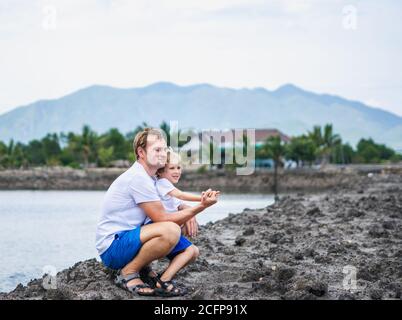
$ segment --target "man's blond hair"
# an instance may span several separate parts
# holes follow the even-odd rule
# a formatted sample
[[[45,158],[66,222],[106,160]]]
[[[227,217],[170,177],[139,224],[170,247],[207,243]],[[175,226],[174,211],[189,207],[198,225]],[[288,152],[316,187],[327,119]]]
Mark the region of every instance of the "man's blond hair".
[[[138,160],[138,148],[140,147],[146,150],[149,135],[150,136],[155,136],[157,139],[161,139],[165,140],[163,133],[159,130],[154,128],[145,128],[144,130],[136,134],[136,135],[133,142],[133,146],[134,152]]]

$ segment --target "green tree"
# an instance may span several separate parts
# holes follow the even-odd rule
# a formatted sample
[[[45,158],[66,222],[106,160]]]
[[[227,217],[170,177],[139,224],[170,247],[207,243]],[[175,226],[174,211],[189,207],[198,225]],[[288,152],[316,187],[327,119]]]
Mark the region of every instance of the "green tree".
[[[29,165],[28,160],[26,155],[27,153],[27,148],[24,144],[17,142],[19,143],[16,143],[12,151],[13,166],[19,168],[23,167],[24,168],[28,166]],[[38,163],[39,165],[44,163]]]
[[[98,151],[99,161],[99,165],[103,167],[107,167],[109,166],[111,161],[113,160],[114,148],[115,147],[112,146],[108,147],[101,147]]]
[[[60,157],[62,152],[57,134],[48,134],[46,137],[41,140],[43,148],[43,152],[45,157],[46,164],[49,165],[55,165],[60,163]]]
[[[38,140],[33,140],[28,143],[28,145],[26,149],[27,157],[29,164],[36,166],[43,165],[46,163],[46,159],[42,142]]]
[[[8,165],[8,148],[6,144],[2,141],[0,141],[0,167],[7,167]]]
[[[88,167],[89,162],[93,162],[97,161],[97,134],[93,131],[92,131],[88,125],[85,125],[82,130],[82,133],[79,145],[79,147],[81,151],[85,169],[87,167]]]
[[[124,160],[128,158],[128,154],[131,149],[131,143],[126,143],[128,142],[122,134],[116,128],[112,128],[106,133],[100,136],[99,141],[100,150],[102,147],[103,151],[103,156],[105,156],[105,152],[112,147],[113,152],[109,157],[108,155],[109,160],[107,161],[116,160]]]
[[[348,144],[340,144],[334,147],[333,154],[331,161],[332,163],[341,164],[351,164],[355,156],[355,152],[351,146],[347,143]]]
[[[383,144],[378,144],[374,142],[372,138],[367,139],[362,139],[358,142],[357,147],[356,157],[354,162],[373,163],[379,163],[393,159],[395,156],[395,151],[387,147]]]
[[[338,134],[334,134],[332,124],[326,124],[322,130],[322,126],[314,126],[312,131],[308,132],[308,136],[314,143],[316,147],[316,151],[317,155],[320,159],[321,162],[325,164],[330,162],[333,151],[335,147],[342,143],[340,136]]]
[[[309,163],[310,167],[316,158],[316,145],[312,139],[307,136],[304,135],[292,138],[290,142],[286,146],[286,157],[296,162],[298,166],[300,165],[304,165],[305,162]]]

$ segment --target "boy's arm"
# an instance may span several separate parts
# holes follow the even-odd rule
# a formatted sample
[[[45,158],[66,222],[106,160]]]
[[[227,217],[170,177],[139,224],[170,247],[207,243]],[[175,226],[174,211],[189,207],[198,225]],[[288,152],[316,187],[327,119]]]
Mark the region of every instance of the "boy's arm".
[[[167,194],[169,194],[169,195],[184,201],[189,201],[200,202],[201,200],[201,196],[196,195],[184,192],[176,188]],[[220,195],[220,191],[216,191],[216,195],[218,196]]]
[[[188,193],[182,191],[176,188],[167,194],[169,194],[169,195],[184,201],[191,201],[200,202],[201,200],[201,196],[195,195]]]
[[[145,212],[147,216],[151,218],[152,221],[156,222],[169,221],[174,222],[179,225],[183,224],[188,220],[192,218],[197,214],[201,212],[208,207],[216,203],[218,199],[217,200],[216,192],[209,189],[205,192],[204,192],[200,203],[193,207],[189,207],[179,211],[171,213],[166,213],[165,209],[160,201],[153,201],[140,203],[138,204]]]

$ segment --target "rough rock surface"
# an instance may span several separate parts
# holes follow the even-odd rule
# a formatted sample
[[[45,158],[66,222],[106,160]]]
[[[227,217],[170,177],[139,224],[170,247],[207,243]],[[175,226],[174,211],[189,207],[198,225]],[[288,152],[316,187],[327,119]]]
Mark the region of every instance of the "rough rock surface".
[[[117,168],[92,168],[80,170],[63,167],[44,167],[24,170],[0,170],[0,190],[19,190],[23,189],[38,190],[106,190],[115,179],[127,169]],[[250,175],[237,176],[235,172],[227,171],[208,171],[204,173],[190,172],[184,172],[178,187],[187,190],[202,191],[211,186],[222,191],[241,192],[272,192],[274,179],[272,171],[257,171]],[[346,187],[367,174],[358,169],[331,169],[315,170],[307,169],[280,171],[279,176],[279,192],[315,191]]]
[[[177,280],[190,288],[190,293],[182,299],[401,299],[402,277],[402,175],[376,175],[372,178],[355,184],[346,189],[310,195],[299,194],[290,196],[284,196],[274,205],[256,210],[245,210],[239,214],[230,214],[227,218],[202,227],[200,236],[194,241],[200,249],[201,255],[198,261],[179,273]],[[97,260],[93,259],[78,263],[70,268],[60,272],[57,276],[57,289],[45,290],[42,285],[42,279],[33,280],[26,286],[19,285],[13,292],[0,294],[0,299],[140,299],[113,285],[113,272],[104,268]],[[347,278],[353,279],[354,270],[357,281],[355,289],[351,288]],[[155,263],[154,268],[160,271],[167,262]]]

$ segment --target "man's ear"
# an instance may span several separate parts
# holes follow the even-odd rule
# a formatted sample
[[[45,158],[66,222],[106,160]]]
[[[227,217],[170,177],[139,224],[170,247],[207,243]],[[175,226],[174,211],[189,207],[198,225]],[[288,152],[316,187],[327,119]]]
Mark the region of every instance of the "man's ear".
[[[145,150],[141,147],[139,147],[138,146],[137,151],[139,158],[145,158],[146,154]]]

